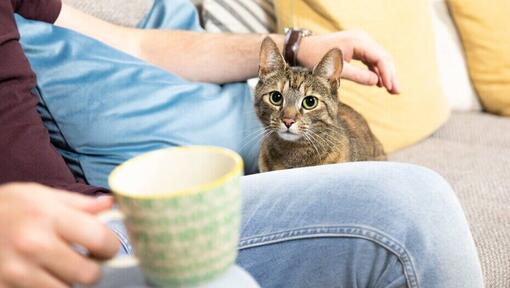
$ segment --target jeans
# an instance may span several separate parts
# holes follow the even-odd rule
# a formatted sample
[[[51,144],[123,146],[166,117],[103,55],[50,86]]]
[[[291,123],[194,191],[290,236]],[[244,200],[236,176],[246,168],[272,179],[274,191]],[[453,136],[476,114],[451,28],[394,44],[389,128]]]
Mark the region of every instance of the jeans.
[[[444,179],[429,169],[407,164],[387,162],[356,162],[271,172],[246,176],[242,178],[243,208],[241,234],[237,264],[245,269],[264,287],[420,287],[475,288],[483,287],[482,273],[475,245],[461,207],[452,189]],[[125,243],[127,249],[132,249]]]

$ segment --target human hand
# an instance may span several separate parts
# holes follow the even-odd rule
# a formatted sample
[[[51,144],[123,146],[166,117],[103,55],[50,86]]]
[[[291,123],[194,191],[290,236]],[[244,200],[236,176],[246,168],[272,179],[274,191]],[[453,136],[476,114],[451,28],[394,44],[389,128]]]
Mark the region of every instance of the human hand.
[[[115,256],[119,249],[119,242],[113,232],[97,220],[93,215],[97,213],[111,208],[114,200],[110,197],[103,197],[96,199],[53,189],[37,184],[9,184],[0,186],[0,287],[68,287],[75,283],[90,285],[97,281],[100,275],[100,265],[93,260],[76,252],[70,245],[78,244],[90,251],[92,258],[105,259]]]
[[[327,51],[333,48],[338,48],[342,50],[345,62],[341,77],[364,85],[376,85],[383,87],[392,94],[398,94],[400,91],[399,83],[394,62],[390,54],[370,37],[367,33],[360,31],[344,31],[334,33],[318,35],[303,38],[298,55],[298,60],[302,65],[311,69],[317,64]],[[348,63],[353,59],[358,60],[363,62],[369,69],[358,68]]]

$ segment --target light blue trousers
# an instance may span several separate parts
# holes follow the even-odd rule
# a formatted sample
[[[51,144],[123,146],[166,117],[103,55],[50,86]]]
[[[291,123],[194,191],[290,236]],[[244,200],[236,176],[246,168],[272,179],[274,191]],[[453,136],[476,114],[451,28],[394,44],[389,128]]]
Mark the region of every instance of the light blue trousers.
[[[246,176],[242,180],[243,196],[243,218],[237,263],[251,274],[259,283],[261,287],[416,287],[475,288],[483,287],[482,274],[475,246],[462,209],[453,191],[443,178],[429,169],[407,164],[387,162],[357,162],[272,172]],[[129,244],[124,243],[126,251],[130,250]]]

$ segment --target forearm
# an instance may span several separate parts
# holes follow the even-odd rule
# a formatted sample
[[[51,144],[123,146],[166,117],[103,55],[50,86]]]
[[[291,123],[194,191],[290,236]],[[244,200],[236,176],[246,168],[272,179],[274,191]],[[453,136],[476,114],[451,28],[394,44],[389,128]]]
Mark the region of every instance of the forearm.
[[[146,61],[189,80],[216,83],[223,83],[241,81],[257,76],[259,50],[263,38],[267,35],[257,34],[244,35],[240,34],[208,33],[188,31],[164,30],[144,30],[118,26],[93,17],[64,4],[62,10],[55,24],[81,33],[101,41],[117,49]],[[281,47],[283,46],[283,35],[272,35],[273,40]]]
[[[135,29],[124,27],[107,22],[95,17],[82,12],[68,5],[63,4],[59,15],[55,22],[55,25],[76,31],[80,33],[100,41],[110,46],[136,57],[139,57],[139,42],[137,33],[133,33]]]
[[[259,51],[262,41],[266,35],[258,34],[252,34],[248,35],[240,34],[207,33],[184,31],[146,30],[139,31],[141,42],[140,57],[145,60],[192,81],[215,83],[224,83],[242,81],[256,76],[258,71]],[[283,35],[270,35],[281,48],[283,44]]]

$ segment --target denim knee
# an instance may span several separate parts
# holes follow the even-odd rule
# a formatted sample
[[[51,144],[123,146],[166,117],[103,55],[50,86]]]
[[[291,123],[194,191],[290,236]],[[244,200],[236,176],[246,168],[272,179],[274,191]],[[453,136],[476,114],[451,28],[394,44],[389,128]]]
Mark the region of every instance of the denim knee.
[[[402,263],[409,287],[481,287],[481,272],[475,247],[461,207],[449,184],[438,174],[426,168],[408,164],[385,162],[359,162],[274,172],[245,177],[243,184],[245,200],[243,212],[243,225],[241,248],[244,249],[298,239],[311,239],[319,237],[356,237],[373,241],[395,254]]]

